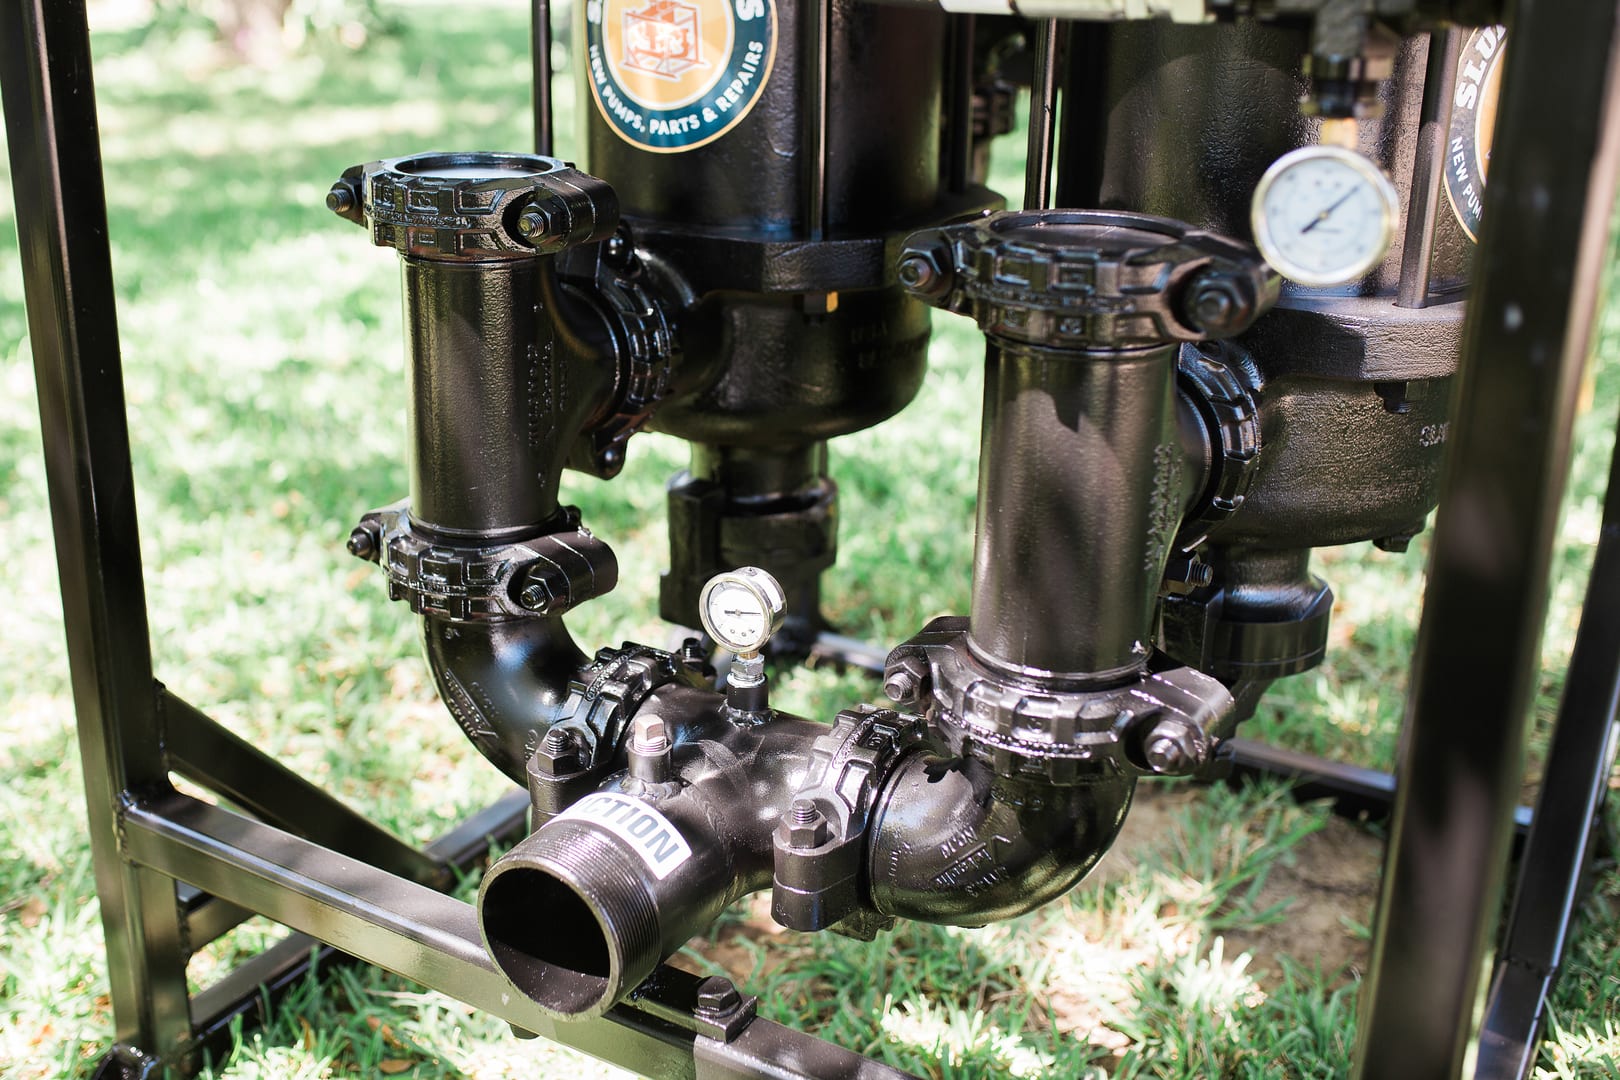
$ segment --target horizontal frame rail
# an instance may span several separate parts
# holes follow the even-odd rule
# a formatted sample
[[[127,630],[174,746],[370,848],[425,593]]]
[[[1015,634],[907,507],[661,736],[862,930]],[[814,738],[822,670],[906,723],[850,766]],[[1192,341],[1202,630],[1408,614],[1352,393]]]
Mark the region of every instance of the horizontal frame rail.
[[[176,792],[137,802],[123,815],[124,857],[232,903],[260,913],[367,962],[420,982],[538,1035],[660,1080],[715,1080],[748,1076],[826,1080],[900,1080],[909,1075],[792,1029],[756,1018],[730,1044],[704,1038],[622,1004],[602,1019],[558,1024],[511,988],[483,949],[473,907],[428,887],[343,856],[274,827]]]

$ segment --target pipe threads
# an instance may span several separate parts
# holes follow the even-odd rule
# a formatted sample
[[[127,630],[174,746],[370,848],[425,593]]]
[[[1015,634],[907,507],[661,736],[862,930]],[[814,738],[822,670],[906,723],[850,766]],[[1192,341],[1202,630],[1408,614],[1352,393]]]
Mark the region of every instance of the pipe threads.
[[[479,893],[479,919],[486,946],[502,971],[518,989],[549,1013],[571,1019],[598,1016],[648,975],[659,961],[660,925],[648,880],[632,856],[592,825],[561,819],[545,826],[492,866]]]

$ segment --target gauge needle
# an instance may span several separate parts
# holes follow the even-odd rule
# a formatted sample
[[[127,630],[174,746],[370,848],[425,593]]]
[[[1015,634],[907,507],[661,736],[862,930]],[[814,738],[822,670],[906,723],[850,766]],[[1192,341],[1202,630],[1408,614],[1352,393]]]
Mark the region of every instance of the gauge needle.
[[[725,615],[752,618],[757,618],[761,617],[760,613],[756,611],[749,611],[737,609],[725,609],[721,612]]]
[[[1329,218],[1333,212],[1346,202],[1350,197],[1354,195],[1357,189],[1353,185],[1347,192],[1313,218],[1307,225],[1300,230],[1301,234],[1308,233]]]

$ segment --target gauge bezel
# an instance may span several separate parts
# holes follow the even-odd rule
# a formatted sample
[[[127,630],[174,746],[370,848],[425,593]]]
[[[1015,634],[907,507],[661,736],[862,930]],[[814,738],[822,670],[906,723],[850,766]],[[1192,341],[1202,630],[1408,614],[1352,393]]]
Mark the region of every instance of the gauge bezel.
[[[699,596],[698,613],[704,629],[715,642],[739,656],[750,656],[758,653],[774,634],[781,628],[785,615],[786,599],[785,592],[779,582],[765,570],[757,567],[743,567],[717,574],[705,584]],[[710,602],[713,595],[720,587],[727,584],[737,585],[753,596],[759,603],[767,618],[765,625],[756,642],[750,643],[740,642],[719,633],[710,611]]]
[[[1251,205],[1251,225],[1256,245],[1267,262],[1284,277],[1298,284],[1310,287],[1327,287],[1347,284],[1366,276],[1385,258],[1393,242],[1400,215],[1399,197],[1392,181],[1374,162],[1356,151],[1333,145],[1312,145],[1299,148],[1281,156],[1266,170],[1255,190]],[[1331,273],[1312,270],[1295,263],[1279,248],[1264,210],[1265,198],[1278,179],[1302,163],[1320,159],[1335,160],[1349,167],[1372,187],[1383,208],[1381,236],[1375,250],[1352,264]]]

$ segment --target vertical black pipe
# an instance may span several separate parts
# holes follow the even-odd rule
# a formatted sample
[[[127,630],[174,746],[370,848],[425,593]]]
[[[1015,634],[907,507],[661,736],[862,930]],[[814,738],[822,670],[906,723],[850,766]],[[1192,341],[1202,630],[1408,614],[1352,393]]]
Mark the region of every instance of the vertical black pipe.
[[[806,234],[811,241],[824,240],[828,221],[828,144],[830,81],[830,43],[833,0],[805,0],[800,11],[804,24],[804,74],[809,90],[805,105],[802,153],[806,164],[803,217]]]
[[[1363,990],[1356,1077],[1454,1080],[1468,1056],[1487,943],[1495,927],[1546,607],[1550,554],[1568,463],[1576,394],[1590,335],[1615,188],[1620,91],[1615,78],[1616,4],[1566,4],[1521,0],[1514,6],[1475,281],[1465,321],[1461,393],[1443,485],[1399,764],[1399,782],[1369,969]]]
[[[989,338],[969,643],[980,656],[1000,667],[1048,678],[1107,680],[1135,673],[1144,662],[1169,539],[1181,515],[1181,454],[1175,433],[1174,378],[1176,346],[1125,352],[1068,352],[1017,345]]]
[[[445,535],[485,536],[533,532],[545,526],[557,512],[557,491],[561,471],[576,432],[613,386],[613,366],[571,363],[555,338],[552,311],[561,304],[550,258],[467,263],[402,258],[409,379],[411,509],[414,524]]]
[[[554,144],[551,53],[552,43],[550,0],[531,0],[531,38],[533,81],[533,120],[535,153],[544,156],[552,156]]]
[[[953,15],[947,27],[946,40],[947,60],[944,84],[946,126],[943,134],[944,144],[942,148],[944,184],[949,193],[964,192],[970,179],[973,147],[973,111],[975,68],[975,17],[971,15]]]
[[[89,44],[83,0],[5,0],[0,5],[0,75],[30,336],[40,408],[46,468],[97,890],[105,939],[116,1037],[121,1044],[175,1059],[191,1038],[182,916],[172,879],[124,860],[120,851],[121,817],[129,790],[164,790],[168,785],[146,610]]]
[[[1101,190],[1109,108],[1107,47],[1110,28],[1102,24],[1075,21],[1066,23],[1065,62],[1060,92],[1063,106],[1052,198],[1057,206],[1087,208],[1102,207]]]

